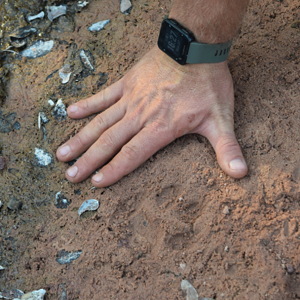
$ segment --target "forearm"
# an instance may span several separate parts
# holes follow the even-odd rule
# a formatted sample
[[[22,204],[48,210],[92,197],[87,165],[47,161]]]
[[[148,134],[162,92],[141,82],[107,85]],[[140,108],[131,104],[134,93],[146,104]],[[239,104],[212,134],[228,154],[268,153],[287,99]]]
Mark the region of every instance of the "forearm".
[[[246,10],[249,0],[175,0],[173,7],[168,18],[173,18],[183,25],[185,27],[192,31],[198,42],[207,43],[221,43],[232,39],[236,34],[240,26],[241,21]]]

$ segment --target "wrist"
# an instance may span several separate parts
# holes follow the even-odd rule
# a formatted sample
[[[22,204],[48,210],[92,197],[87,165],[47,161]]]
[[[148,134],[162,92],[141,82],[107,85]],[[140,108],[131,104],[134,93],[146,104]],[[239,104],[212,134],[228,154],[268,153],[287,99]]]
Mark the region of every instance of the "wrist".
[[[176,0],[168,17],[174,19],[192,32],[193,32],[197,42],[202,43],[213,44],[224,43],[233,39],[239,29],[241,21],[248,4],[248,0],[209,0],[211,1],[203,0],[188,0],[186,1]]]

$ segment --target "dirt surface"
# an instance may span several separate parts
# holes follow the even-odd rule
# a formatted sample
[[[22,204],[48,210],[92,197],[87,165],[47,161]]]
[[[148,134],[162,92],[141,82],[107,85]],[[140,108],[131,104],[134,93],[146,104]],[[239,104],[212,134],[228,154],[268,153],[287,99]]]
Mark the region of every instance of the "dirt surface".
[[[217,163],[213,149],[205,138],[195,135],[182,137],[160,151],[135,171],[108,188],[93,189],[89,179],[79,184],[71,184],[65,180],[64,173],[68,166],[54,158],[57,147],[76,133],[91,119],[58,121],[53,117],[48,100],[56,101],[61,98],[67,106],[106,87],[120,78],[156,43],[161,21],[172,5],[169,1],[132,0],[133,8],[129,15],[120,14],[118,0],[93,0],[79,13],[74,13],[74,23],[56,19],[47,35],[56,41],[51,53],[36,59],[21,59],[7,52],[2,63],[9,72],[9,80],[6,87],[7,95],[1,106],[0,123],[11,130],[0,134],[1,166],[0,174],[1,200],[4,204],[0,211],[0,263],[5,269],[0,271],[0,291],[17,288],[25,292],[42,288],[47,291],[45,299],[185,299],[180,287],[181,280],[186,279],[197,289],[199,296],[215,299],[300,299],[300,233],[298,226],[300,215],[300,100],[300,25],[300,4],[298,0],[252,0],[228,60],[233,77],[236,97],[235,118],[235,130],[249,167],[249,175],[240,180],[234,180],[223,173]],[[99,210],[78,216],[78,208],[86,199],[98,199],[100,204]],[[45,167],[39,166],[34,155],[36,147],[43,149],[52,155],[52,163]],[[74,70],[69,83],[62,84],[57,71],[68,62]],[[95,68],[92,72],[79,61],[78,54],[81,49],[88,51]],[[67,252],[81,252],[80,257],[67,264],[60,265],[56,259]],[[92,33],[86,30],[92,23],[107,19],[112,20],[100,33]],[[56,206],[55,194],[60,191],[68,203],[64,209]],[[38,112],[44,112],[50,121],[38,129]]]

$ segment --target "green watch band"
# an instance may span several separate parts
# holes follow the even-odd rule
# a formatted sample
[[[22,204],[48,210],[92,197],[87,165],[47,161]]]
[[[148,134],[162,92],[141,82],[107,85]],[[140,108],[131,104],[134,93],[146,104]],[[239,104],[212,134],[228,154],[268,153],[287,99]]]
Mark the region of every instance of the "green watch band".
[[[190,64],[209,63],[216,63],[221,62],[226,60],[229,54],[232,43],[232,41],[228,41],[228,42],[217,44],[205,44],[194,42],[193,41],[190,45],[189,50],[187,57],[186,63]]]

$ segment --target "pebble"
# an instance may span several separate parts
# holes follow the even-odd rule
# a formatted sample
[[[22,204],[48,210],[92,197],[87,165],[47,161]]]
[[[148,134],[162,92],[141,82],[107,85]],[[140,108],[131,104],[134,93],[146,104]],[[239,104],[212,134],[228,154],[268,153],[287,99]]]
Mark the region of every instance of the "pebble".
[[[12,125],[12,126],[14,130],[19,130],[21,127],[20,123],[17,121]]]
[[[225,252],[229,252],[229,247],[227,245],[224,249]]]
[[[0,209],[3,205],[3,204],[1,200],[0,201]]]
[[[13,197],[14,198],[11,198],[7,205],[10,210],[17,210],[21,209],[23,204],[22,201],[17,199]]]
[[[50,106],[54,106],[55,104],[53,100],[49,99],[48,102],[48,103]]]
[[[290,273],[290,275],[294,273],[295,269],[291,264],[286,264],[286,269],[288,273],[289,275]]]
[[[38,58],[47,54],[51,51],[54,45],[54,40],[46,41],[39,40],[30,47],[20,52],[21,55],[30,59]]]
[[[0,265],[0,270],[4,270],[5,268]]]
[[[83,64],[86,68],[91,69],[93,72],[94,68],[91,62],[90,56],[91,56],[89,52],[84,50],[81,50],[80,55],[81,60]]]
[[[184,263],[180,263],[179,265],[182,270],[184,270],[186,268],[186,264]]]
[[[93,32],[97,32],[103,29],[110,21],[109,19],[107,20],[101,21],[93,24],[89,27],[88,28],[89,31]]]
[[[79,209],[78,212],[79,216],[86,211],[93,211],[98,209],[99,207],[99,201],[94,199],[90,199],[83,202],[83,203]]]
[[[68,64],[64,65],[59,71],[59,75],[62,80],[62,84],[65,84],[69,82],[71,74],[72,74],[70,65]]]
[[[6,165],[5,158],[2,156],[0,156],[0,170],[3,170],[4,169]]]
[[[122,13],[126,15],[130,14],[132,7],[131,1],[129,0],[121,0],[120,7],[121,14]]]
[[[49,120],[44,112],[40,112],[40,114],[39,112],[41,120],[44,124],[49,122]]]
[[[71,199],[69,202],[68,199],[63,195],[62,195],[61,191],[56,194],[55,208],[56,207],[62,209],[66,209],[71,203]]]
[[[182,280],[181,284],[181,288],[184,293],[186,294],[186,300],[198,300],[199,297],[197,292],[195,288],[186,280]]]
[[[83,251],[70,252],[63,250],[57,254],[57,258],[56,261],[60,264],[68,264],[72,262],[74,260],[78,259],[82,252]]]
[[[67,10],[67,6],[65,5],[62,5],[58,6],[48,6],[47,8],[47,12],[48,18],[52,23],[52,21],[60,16],[65,15]]]
[[[52,163],[52,156],[44,150],[43,149],[35,148],[35,156],[37,160],[39,165],[45,167],[43,166],[47,166]]]
[[[63,102],[62,103],[62,99],[59,99],[56,104],[54,109],[53,110],[52,114],[56,120],[57,119],[59,121],[63,121],[67,116],[66,108]]]
[[[24,294],[21,290],[15,289],[10,290],[1,292],[0,293],[0,300],[1,298],[8,299],[21,299],[21,298]]]
[[[38,14],[33,16],[28,16],[27,18],[28,22],[32,22],[30,21],[40,18],[42,18],[40,19],[44,18],[45,14],[43,11]]]
[[[223,210],[223,214],[229,215],[230,214],[230,210],[228,206],[225,206]]]

